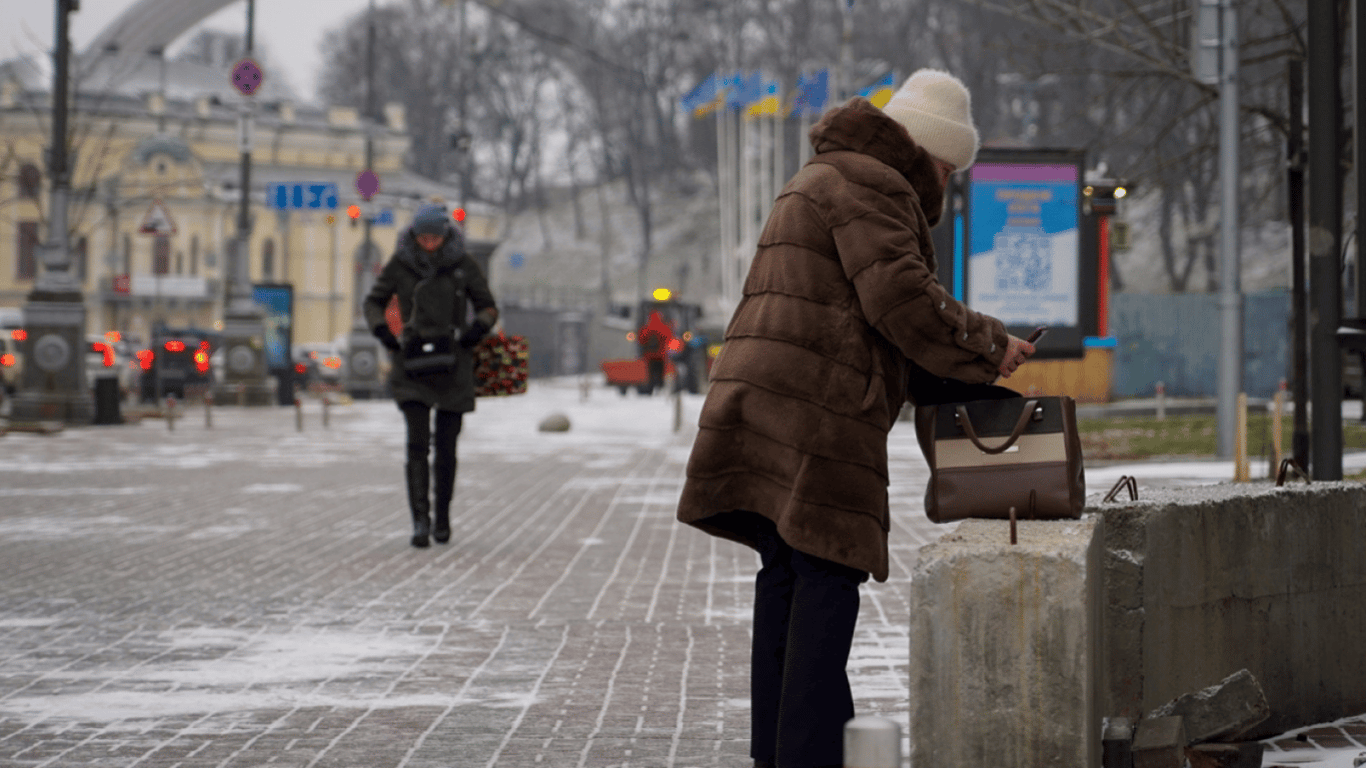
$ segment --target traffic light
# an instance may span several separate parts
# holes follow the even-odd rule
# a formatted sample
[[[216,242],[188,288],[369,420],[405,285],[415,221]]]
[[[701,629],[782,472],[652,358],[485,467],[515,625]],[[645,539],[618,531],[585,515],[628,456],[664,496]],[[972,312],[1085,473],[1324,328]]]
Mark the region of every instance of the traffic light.
[[[466,217],[466,211],[462,208],[455,208],[452,215],[455,221],[462,223]]]
[[[1120,206],[1120,202],[1127,196],[1128,190],[1124,182],[1113,180],[1099,180],[1088,184],[1082,189],[1084,212],[1088,215],[1112,215],[1117,213]]]
[[[673,295],[669,289],[660,287],[662,288],[656,288],[652,293],[653,298],[657,301],[669,301]]]
[[[350,219],[352,227],[355,227],[359,222],[361,215],[361,209],[359,205],[353,204],[347,208],[347,214]]]

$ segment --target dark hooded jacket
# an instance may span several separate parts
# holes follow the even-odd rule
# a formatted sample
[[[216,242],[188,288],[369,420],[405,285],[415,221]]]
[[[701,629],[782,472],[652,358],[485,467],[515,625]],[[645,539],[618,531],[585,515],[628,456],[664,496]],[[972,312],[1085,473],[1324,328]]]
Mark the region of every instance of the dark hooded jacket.
[[[429,254],[418,246],[411,228],[401,234],[395,253],[385,265],[364,302],[365,319],[371,329],[386,324],[385,309],[392,296],[397,296],[403,327],[399,342],[407,344],[415,337],[429,338],[450,333],[457,340],[471,323],[465,307],[472,303],[476,318],[491,327],[497,316],[496,305],[482,269],[465,251],[463,235],[449,224],[441,248]],[[419,379],[405,373],[402,354],[391,353],[392,366],[389,381],[396,402],[419,401],[437,409],[464,413],[475,409],[473,354],[457,344],[457,367],[453,378]]]
[[[714,362],[678,510],[678,519],[716,535],[754,546],[753,517],[732,510],[748,510],[771,520],[784,540],[794,549],[871,573],[879,582],[888,578],[887,436],[907,398],[909,360],[938,376],[979,384],[995,379],[1009,339],[1001,322],[966,308],[938,283],[930,230],[943,212],[943,190],[932,158],[913,142],[904,127],[862,98],[826,113],[810,133],[815,155],[783,188],[762,231],[740,302],[728,326],[723,349]]]

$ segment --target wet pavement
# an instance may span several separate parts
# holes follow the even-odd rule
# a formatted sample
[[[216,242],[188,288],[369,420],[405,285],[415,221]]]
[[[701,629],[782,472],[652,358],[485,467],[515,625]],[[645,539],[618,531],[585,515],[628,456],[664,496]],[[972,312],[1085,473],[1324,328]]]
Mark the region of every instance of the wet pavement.
[[[528,396],[480,401],[462,433],[452,542],[425,550],[410,548],[402,486],[403,421],[392,402],[359,402],[331,407],[324,428],[320,403],[306,400],[301,431],[290,408],[216,408],[210,428],[201,409],[187,408],[171,430],[164,420],[0,438],[0,766],[238,767],[243,766],[748,766],[748,654],[753,552],[674,523],[674,510],[701,399],[684,397],[678,433],[673,402],[594,389],[586,401],[572,379],[534,384]],[[893,512],[891,578],[866,585],[850,669],[858,712],[907,720],[908,581],[921,547],[947,530],[926,520],[920,502],[927,474],[909,424],[901,424],[890,438]],[[539,419],[558,410],[574,424],[568,433],[537,432]],[[1118,467],[1087,477],[1093,493],[1107,490]],[[1359,721],[1340,734],[1360,747]]]

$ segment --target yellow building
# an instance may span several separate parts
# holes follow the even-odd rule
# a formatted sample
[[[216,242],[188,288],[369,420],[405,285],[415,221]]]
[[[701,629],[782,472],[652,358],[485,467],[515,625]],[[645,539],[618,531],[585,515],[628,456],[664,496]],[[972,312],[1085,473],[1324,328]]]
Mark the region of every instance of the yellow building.
[[[177,61],[109,53],[82,57],[73,70],[83,73],[73,89],[70,225],[76,275],[86,302],[87,333],[119,332],[146,343],[154,326],[221,328],[230,242],[237,232],[241,166],[239,121],[246,99],[230,87],[230,61],[188,55]],[[401,105],[388,105],[373,132],[373,169],[381,181],[380,192],[366,204],[354,184],[365,164],[365,124],[354,108],[297,104],[283,87],[264,88],[255,96],[250,179],[249,275],[253,283],[290,283],[294,289],[294,343],[335,341],[350,330],[357,307],[358,265],[364,253],[364,228],[347,216],[348,206],[359,205],[374,220],[372,262],[376,269],[391,254],[397,234],[419,207],[434,201],[456,201],[458,191],[403,169],[409,143]],[[50,138],[50,73],[43,61],[20,59],[0,64],[0,307],[23,307],[38,274],[34,247],[48,239],[46,211],[50,201],[42,157]],[[499,223],[489,210],[471,210],[463,226],[477,253],[486,259]],[[292,193],[296,183],[336,191],[334,196]],[[277,208],[275,202],[317,207]]]

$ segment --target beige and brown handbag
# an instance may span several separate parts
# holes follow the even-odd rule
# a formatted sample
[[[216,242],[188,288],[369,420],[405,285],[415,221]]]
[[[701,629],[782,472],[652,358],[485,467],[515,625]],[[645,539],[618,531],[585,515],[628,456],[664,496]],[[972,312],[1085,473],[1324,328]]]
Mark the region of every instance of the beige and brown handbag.
[[[932,521],[940,523],[970,518],[1008,519],[1013,506],[1018,519],[1079,519],[1086,503],[1082,452],[1077,429],[1075,400],[1066,396],[1043,397],[1015,398],[917,406],[915,410],[916,433],[931,473],[925,497],[925,511]]]

